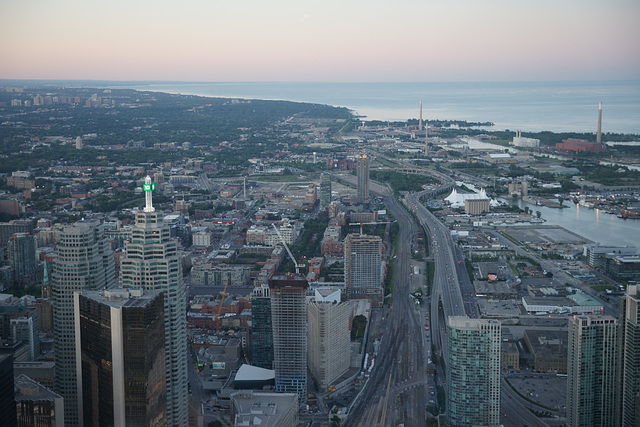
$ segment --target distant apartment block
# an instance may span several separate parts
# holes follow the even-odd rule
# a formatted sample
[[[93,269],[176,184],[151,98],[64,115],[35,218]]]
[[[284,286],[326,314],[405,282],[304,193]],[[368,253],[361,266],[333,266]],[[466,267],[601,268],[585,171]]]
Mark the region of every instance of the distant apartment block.
[[[470,215],[478,215],[490,212],[490,199],[466,199],[464,202],[465,214]]]
[[[357,197],[361,199],[369,199],[369,157],[365,154],[363,154],[358,157],[357,164]]]
[[[250,281],[250,267],[246,266],[227,265],[227,264],[212,265],[207,263],[194,265],[191,272],[191,282],[193,286],[222,286],[226,285],[234,287],[248,285]]]
[[[341,227],[334,226],[326,227],[321,244],[321,254],[326,257],[337,257],[342,258],[344,255],[344,245],[341,239]]]
[[[347,294],[349,299],[369,299],[377,305],[380,304],[384,292],[382,284],[383,277],[382,270],[382,240],[380,237],[361,234],[349,234],[344,240],[344,265],[345,283]]]
[[[265,226],[253,225],[247,230],[246,237],[247,245],[258,245],[275,246],[281,244],[280,238],[272,226]],[[284,219],[281,225],[277,227],[285,242],[289,245],[293,244],[297,239],[302,228],[298,221],[291,222],[287,219]]]

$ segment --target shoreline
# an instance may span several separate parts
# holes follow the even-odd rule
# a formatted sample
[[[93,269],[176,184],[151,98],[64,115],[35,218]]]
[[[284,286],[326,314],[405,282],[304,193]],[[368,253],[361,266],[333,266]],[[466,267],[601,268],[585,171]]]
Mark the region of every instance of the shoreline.
[[[624,93],[623,86],[630,85],[629,90],[640,92],[640,81],[624,82],[502,82],[454,83],[383,83],[263,82],[244,83],[232,82],[211,83],[189,82],[168,83],[160,82],[141,82],[137,84],[118,84],[110,81],[98,87],[117,89],[133,89],[143,91],[227,99],[248,99],[310,103],[346,108],[353,112],[355,117],[363,117],[367,120],[392,121],[403,121],[419,118],[418,103],[423,100],[425,120],[464,120],[474,122],[494,122],[494,126],[486,129],[497,131],[520,130],[524,132],[595,133],[595,119],[597,111],[597,99],[603,99],[605,108],[605,132],[640,135],[640,125],[635,118],[634,110],[640,115],[640,95]],[[565,89],[570,89],[571,95],[565,95]],[[529,103],[521,103],[524,98],[530,99]]]

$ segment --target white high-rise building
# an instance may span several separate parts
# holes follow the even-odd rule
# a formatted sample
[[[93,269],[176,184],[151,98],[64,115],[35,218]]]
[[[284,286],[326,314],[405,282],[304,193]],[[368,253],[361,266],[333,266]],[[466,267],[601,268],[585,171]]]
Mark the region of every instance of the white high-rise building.
[[[188,422],[187,360],[186,305],[185,286],[183,280],[181,256],[179,252],[177,239],[170,237],[170,227],[163,223],[161,215],[152,206],[152,192],[155,186],[148,175],[143,188],[145,193],[146,205],[143,211],[136,213],[136,223],[131,232],[131,237],[126,246],[126,254],[121,260],[121,286],[127,288],[141,288],[145,290],[164,291],[165,340],[167,401],[167,420],[169,426],[185,426]]]
[[[315,298],[307,305],[308,327],[308,362],[309,368],[322,390],[326,390],[329,386],[350,368],[350,335],[349,324],[351,309],[349,304],[340,302],[341,289],[337,288],[321,288],[315,290]]]
[[[55,389],[64,398],[65,426],[80,426],[78,415],[78,402],[76,368],[74,311],[74,292],[78,291],[109,288],[115,285],[115,270],[113,253],[109,242],[104,236],[104,226],[94,221],[80,221],[60,232],[56,246],[57,257],[54,261],[51,282],[51,289],[53,304],[53,321],[55,344]]]

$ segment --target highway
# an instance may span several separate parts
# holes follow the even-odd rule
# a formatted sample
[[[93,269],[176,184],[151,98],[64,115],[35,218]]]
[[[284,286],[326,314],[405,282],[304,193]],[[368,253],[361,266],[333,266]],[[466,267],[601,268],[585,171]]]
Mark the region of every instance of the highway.
[[[425,425],[425,409],[429,401],[437,397],[428,395],[427,388],[431,389],[434,377],[426,374],[427,360],[430,356],[429,339],[426,340],[422,327],[424,312],[416,309],[410,298],[410,278],[411,246],[415,223],[412,217],[402,208],[387,189],[370,181],[370,189],[385,196],[385,204],[398,220],[400,228],[395,266],[395,274],[391,308],[387,311],[388,319],[384,322],[382,341],[371,376],[353,403],[344,426],[368,426]],[[448,316],[479,317],[474,290],[467,273],[462,252],[455,243],[448,228],[423,206],[420,199],[450,188],[451,182],[442,187],[408,195],[403,202],[414,215],[430,240],[430,254],[434,261],[435,271],[431,292],[430,311],[430,340],[440,360],[446,360],[446,320]],[[502,380],[501,395],[501,415],[503,426],[545,426],[547,425],[526,409],[525,402],[509,389]],[[353,184],[357,177],[343,174],[340,178]],[[438,372],[438,385],[444,385],[445,372]],[[446,175],[439,174],[438,179],[449,179]],[[445,402],[435,402],[443,409]]]
[[[407,207],[415,214],[424,230],[432,239],[431,243],[435,265],[435,274],[431,294],[431,337],[437,355],[446,361],[446,318],[452,315],[457,316],[478,317],[479,315],[473,286],[470,281],[464,263],[464,257],[459,247],[455,244],[448,228],[421,204],[420,198],[428,195],[428,190],[420,193],[410,194],[405,200]],[[506,426],[543,426],[547,425],[526,409],[526,402],[512,392],[504,380],[501,380],[501,412],[502,424]],[[444,373],[438,377],[444,378]],[[442,407],[444,402],[438,402]]]
[[[426,374],[427,359],[425,355],[424,332],[422,328],[423,316],[410,297],[411,287],[411,259],[412,239],[415,233],[415,225],[411,217],[395,198],[389,195],[388,188],[370,182],[370,188],[379,195],[383,195],[386,207],[393,213],[399,223],[398,247],[395,253],[395,272],[391,297],[392,301],[390,308],[386,309],[381,327],[383,334],[375,366],[366,384],[354,401],[344,425],[349,426],[396,426],[401,423],[408,425],[426,425],[427,381],[431,379]],[[344,176],[345,181],[355,177]]]

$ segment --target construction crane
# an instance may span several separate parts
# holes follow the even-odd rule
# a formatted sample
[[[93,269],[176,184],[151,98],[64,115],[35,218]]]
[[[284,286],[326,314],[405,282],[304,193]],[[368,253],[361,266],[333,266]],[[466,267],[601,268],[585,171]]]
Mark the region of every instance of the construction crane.
[[[283,237],[275,225],[276,224],[272,224],[273,227],[279,237],[287,252],[292,261],[294,262],[296,275],[297,274],[299,274],[299,269],[298,264],[290,250]]]
[[[371,225],[388,224],[391,222],[387,221],[385,222],[362,222],[350,223],[347,225],[360,225],[360,233],[362,236],[363,232],[363,225]]]
[[[220,317],[222,309],[222,305],[223,305],[226,294],[227,287],[229,283],[229,276],[227,276],[227,280],[226,280],[223,292],[221,294],[222,297],[218,308],[217,319],[217,324],[216,335],[220,334],[219,333],[221,322]]]

